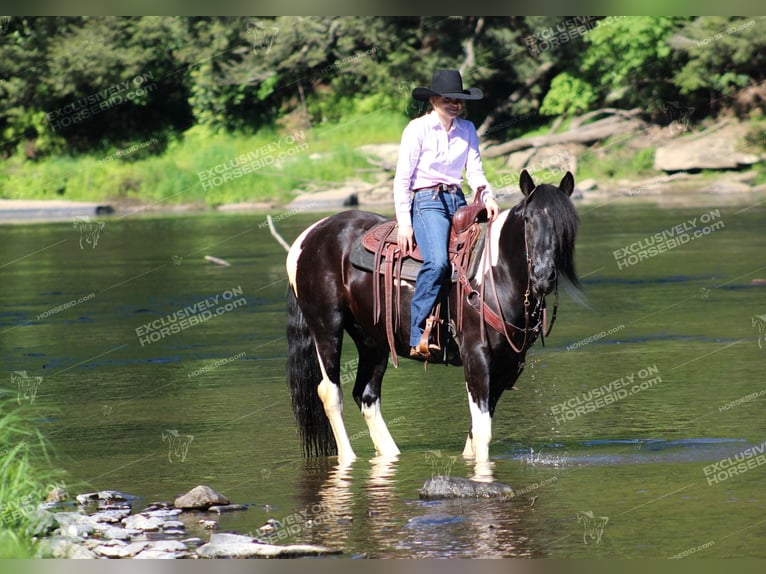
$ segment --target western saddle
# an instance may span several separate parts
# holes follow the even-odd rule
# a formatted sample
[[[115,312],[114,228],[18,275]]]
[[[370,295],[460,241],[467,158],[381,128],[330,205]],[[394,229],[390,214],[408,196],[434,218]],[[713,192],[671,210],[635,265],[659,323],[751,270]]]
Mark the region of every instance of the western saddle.
[[[398,245],[398,227],[396,221],[386,221],[374,227],[363,236],[361,244],[367,254],[375,254],[371,265],[364,265],[376,275],[383,275],[383,296],[381,305],[381,281],[373,281],[373,313],[375,322],[385,321],[386,334],[394,365],[399,366],[395,347],[394,334],[400,325],[400,296],[401,280],[408,277],[403,271],[403,265],[418,262],[416,269],[423,263],[423,257],[418,247],[408,253],[402,253]],[[448,256],[453,270],[451,280],[457,283],[457,301],[464,301],[470,286],[468,279],[472,278],[480,259],[486,232],[487,211],[480,199],[482,189],[478,189],[473,203],[459,208],[453,216],[448,245]],[[442,323],[441,312],[441,300],[435,306],[427,322],[421,343],[426,345],[434,325]],[[463,305],[458,303],[456,327],[458,332],[462,329]],[[359,263],[360,257],[357,251],[356,262],[352,256],[352,262]],[[440,335],[438,328],[436,333],[437,341]]]

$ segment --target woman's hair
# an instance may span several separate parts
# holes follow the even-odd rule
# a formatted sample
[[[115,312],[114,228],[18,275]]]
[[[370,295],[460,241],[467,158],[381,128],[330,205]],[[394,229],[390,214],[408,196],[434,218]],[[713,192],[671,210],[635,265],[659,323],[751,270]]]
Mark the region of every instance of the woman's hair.
[[[465,100],[458,100],[461,104],[461,109],[458,117],[462,119],[467,119],[467,104]],[[430,99],[436,97],[442,97],[440,96],[431,96],[429,99],[424,101],[425,107],[425,111],[418,115],[424,115],[428,113],[434,109]]]

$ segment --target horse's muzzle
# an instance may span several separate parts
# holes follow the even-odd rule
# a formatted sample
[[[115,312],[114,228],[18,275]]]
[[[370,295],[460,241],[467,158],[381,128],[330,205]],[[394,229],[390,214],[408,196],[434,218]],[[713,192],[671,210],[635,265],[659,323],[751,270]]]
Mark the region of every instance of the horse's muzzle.
[[[555,285],[556,277],[556,271],[555,267],[549,266],[545,266],[533,269],[531,279],[531,287],[534,294],[539,297],[551,293]]]

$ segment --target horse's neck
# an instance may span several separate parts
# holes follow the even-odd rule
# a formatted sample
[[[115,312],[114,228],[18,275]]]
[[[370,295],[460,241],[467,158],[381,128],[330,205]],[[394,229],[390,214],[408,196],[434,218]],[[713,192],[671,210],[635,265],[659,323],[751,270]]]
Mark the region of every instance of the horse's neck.
[[[492,271],[495,276],[498,295],[504,307],[509,308],[523,302],[525,292],[528,286],[529,278],[523,217],[519,214],[512,212],[508,217],[503,228],[499,244],[499,250],[498,263]]]

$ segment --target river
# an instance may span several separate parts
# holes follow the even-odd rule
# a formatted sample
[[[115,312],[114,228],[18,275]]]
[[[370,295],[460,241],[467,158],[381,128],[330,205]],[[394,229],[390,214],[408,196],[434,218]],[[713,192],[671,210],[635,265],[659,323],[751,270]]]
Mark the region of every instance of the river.
[[[762,542],[766,526],[766,416],[766,287],[752,280],[766,278],[765,207],[660,209],[649,205],[580,206],[582,223],[576,254],[583,296],[562,295],[556,325],[544,348],[536,344],[515,390],[505,394],[497,408],[490,451],[494,477],[518,491],[513,501],[421,501],[417,490],[434,473],[470,477],[474,470],[460,457],[469,421],[462,370],[403,361],[399,369],[389,368],[384,381],[383,412],[402,454],[395,462],[376,459],[362,419],[351,399],[352,345],[346,345],[345,421],[359,460],[349,467],[338,467],[333,459],[302,461],[285,380],[285,252],[269,234],[263,215],[205,215],[99,218],[100,225],[67,222],[0,226],[0,345],[6,399],[36,407],[41,413],[38,429],[51,442],[55,463],[66,472],[71,492],[116,488],[150,501],[169,500],[198,484],[207,484],[250,509],[220,517],[220,530],[253,533],[271,517],[284,524],[278,542],[314,542],[342,548],[346,557],[542,557],[567,558],[766,557]],[[276,225],[289,241],[321,214],[287,212]],[[226,259],[230,268],[209,263],[206,254]],[[176,327],[161,330],[172,319]]]

